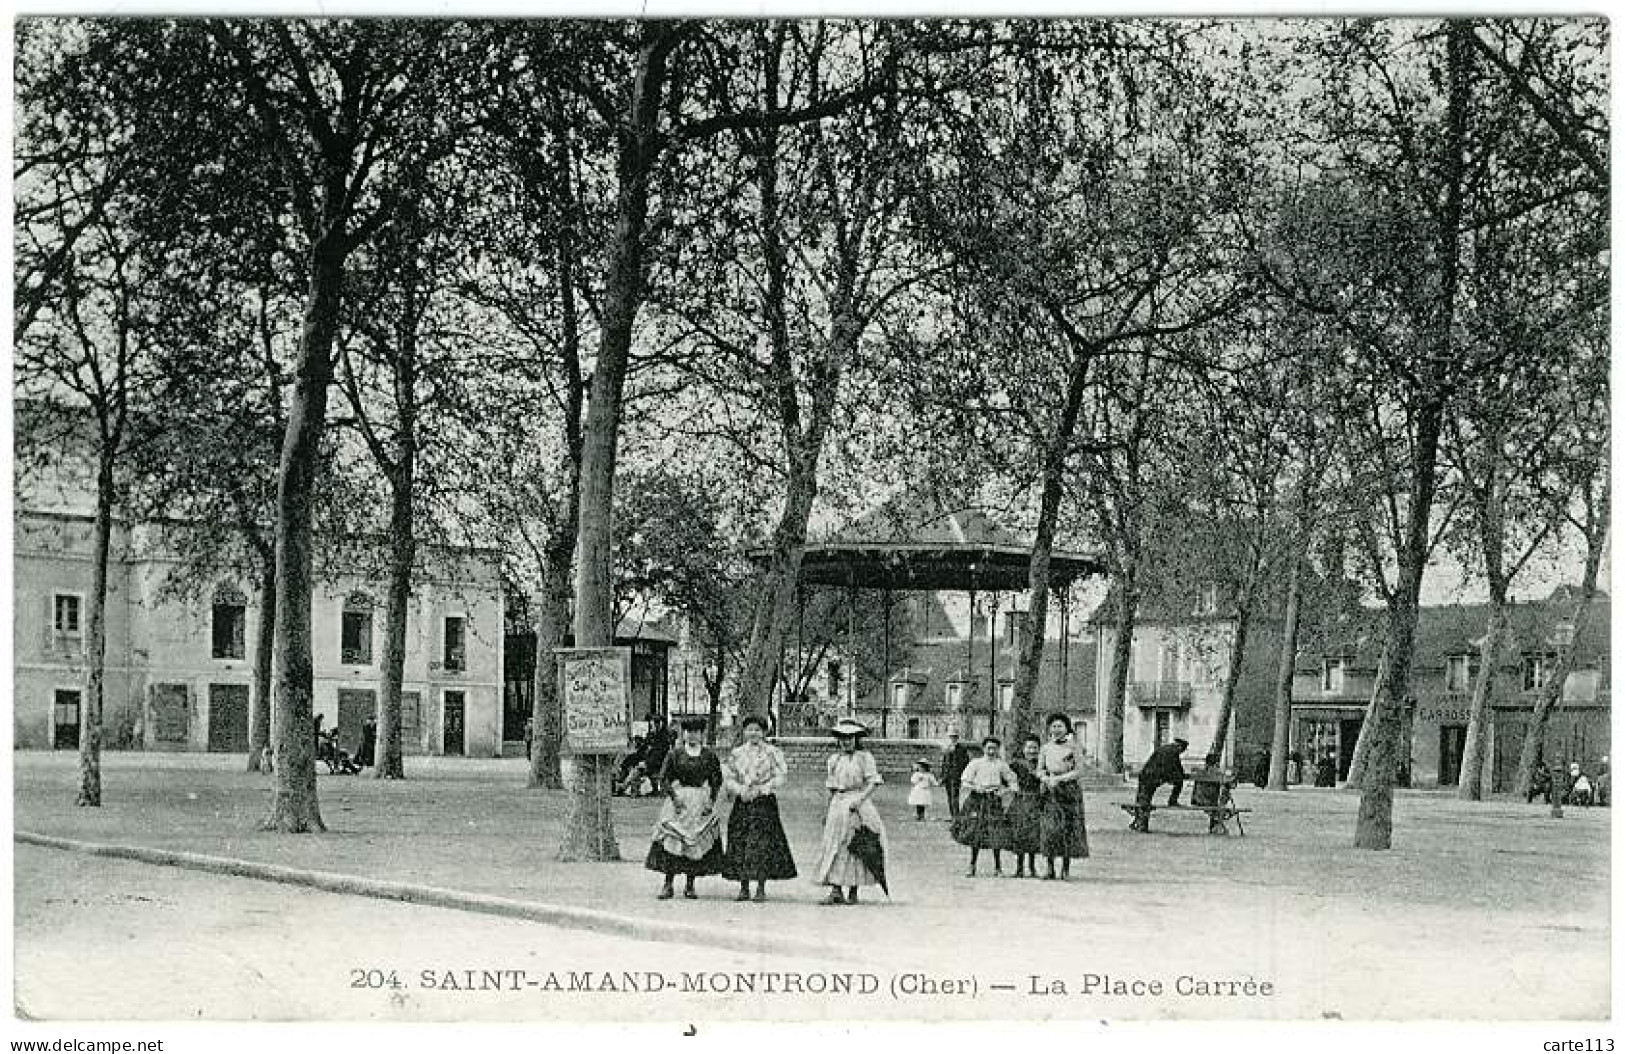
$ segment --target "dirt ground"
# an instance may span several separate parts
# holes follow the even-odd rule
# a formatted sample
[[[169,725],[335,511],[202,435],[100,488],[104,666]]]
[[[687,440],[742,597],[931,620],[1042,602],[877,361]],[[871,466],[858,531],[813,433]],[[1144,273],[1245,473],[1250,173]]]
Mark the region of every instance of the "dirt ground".
[[[916,824],[901,787],[885,787],[877,801],[890,829],[892,894],[854,907],[820,907],[820,890],[804,879],[771,886],[769,904],[736,904],[722,879],[701,879],[701,901],[656,901],[659,878],[641,867],[655,804],[617,800],[615,819],[625,860],[611,864],[561,864],[553,859],[563,821],[563,795],[525,790],[522,760],[408,759],[408,781],[322,775],[319,784],[327,835],[285,837],[253,830],[269,798],[268,778],[238,771],[242,759],[226,756],[114,754],[106,757],[104,808],[73,806],[74,758],[64,754],[15,754],[15,827],[22,830],[92,841],[161,847],[738,930],[823,942],[884,981],[888,993],[842,1004],[852,1017],[1196,1019],[1598,1020],[1610,1014],[1609,810],[1569,809],[1561,820],[1522,802],[1461,803],[1440,792],[1399,792],[1393,850],[1376,854],[1351,848],[1357,794],[1331,790],[1241,791],[1247,837],[1209,837],[1199,816],[1176,816],[1150,837],[1131,834],[1116,803],[1131,796],[1127,788],[1088,795],[1091,858],[1075,863],[1071,883],[1027,880],[965,875],[966,851],[951,842],[940,804],[929,822]],[[443,961],[448,933],[479,941],[491,926],[533,942],[572,942],[568,959],[596,969],[642,969],[632,958],[731,962],[728,952],[578,934],[447,910],[399,908],[397,962],[415,972]],[[87,937],[52,919],[64,912],[62,851],[18,848],[15,864],[19,992]],[[320,899],[333,928],[370,932],[381,904],[210,876],[206,895],[197,876],[173,873],[174,894],[168,927],[232,927],[218,900]],[[782,812],[804,874],[816,858],[824,792],[804,784],[783,795]],[[413,1012],[519,1020],[560,1016],[559,1007],[499,994],[481,1005],[432,997]],[[723,1001],[712,1011],[723,1017],[821,1017],[829,1000],[787,997]],[[357,1005],[335,997],[330,1014],[303,995],[285,1004],[217,1005],[222,1016],[354,1017]],[[243,926],[262,936],[300,933],[301,912],[268,910]],[[167,869],[120,862],[104,880],[124,884]],[[177,972],[208,971],[207,958],[188,953],[173,961]],[[275,957],[250,964],[263,972],[293,968]],[[507,943],[481,961],[520,955]]]

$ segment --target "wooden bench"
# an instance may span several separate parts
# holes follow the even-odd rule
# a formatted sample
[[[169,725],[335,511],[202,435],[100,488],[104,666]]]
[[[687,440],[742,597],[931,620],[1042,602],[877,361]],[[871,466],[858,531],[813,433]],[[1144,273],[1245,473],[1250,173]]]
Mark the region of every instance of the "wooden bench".
[[[1197,773],[1189,780],[1191,805],[1164,805],[1129,803],[1118,803],[1134,819],[1133,828],[1148,834],[1151,813],[1160,810],[1178,812],[1204,812],[1209,820],[1209,834],[1229,835],[1228,823],[1233,820],[1240,835],[1246,836],[1240,814],[1253,810],[1240,808],[1235,804],[1232,793],[1238,782],[1232,775]]]
[[[1233,820],[1240,835],[1246,836],[1240,814],[1254,811],[1228,803],[1209,806],[1187,805],[1155,805],[1141,806],[1135,803],[1118,803],[1121,808],[1136,820],[1142,820],[1140,826],[1148,834],[1150,814],[1157,811],[1180,813],[1205,813],[1209,818],[1209,834],[1229,835],[1228,823]]]

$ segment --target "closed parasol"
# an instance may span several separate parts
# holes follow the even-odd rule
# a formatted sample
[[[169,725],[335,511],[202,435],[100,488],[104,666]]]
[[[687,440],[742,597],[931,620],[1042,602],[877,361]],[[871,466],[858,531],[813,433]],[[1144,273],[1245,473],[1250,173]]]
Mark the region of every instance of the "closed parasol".
[[[884,892],[889,896],[889,889],[885,868],[885,853],[878,833],[867,826],[859,826],[850,839],[848,849],[868,869]]]

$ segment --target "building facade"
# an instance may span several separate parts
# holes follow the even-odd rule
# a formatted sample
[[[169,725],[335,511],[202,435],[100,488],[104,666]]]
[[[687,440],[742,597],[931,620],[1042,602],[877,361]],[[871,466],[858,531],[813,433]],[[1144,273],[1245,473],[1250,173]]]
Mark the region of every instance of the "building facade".
[[[107,584],[104,741],[109,747],[181,751],[245,751],[260,607],[254,584],[223,574],[196,595],[181,595],[170,583],[176,565],[158,525],[115,523]],[[422,578],[408,612],[402,712],[404,746],[408,753],[495,756],[501,751],[502,596],[497,559],[490,553],[437,551],[425,547]],[[92,517],[71,512],[21,510],[14,523],[14,737],[19,748],[77,749],[87,677],[88,612],[92,580]],[[312,598],[313,706],[349,749],[360,741],[362,723],[374,714],[382,685],[383,583],[342,575],[318,579]]]
[[[1560,647],[1573,640],[1575,661],[1563,686],[1561,702],[1548,719],[1543,754],[1550,765],[1578,762],[1590,772],[1608,755],[1611,730],[1609,602],[1605,596],[1594,599],[1576,636],[1573,592],[1563,587],[1544,600],[1513,606],[1487,715],[1482,789],[1487,793],[1510,791],[1533,710],[1557,664]],[[1403,741],[1409,745],[1403,769],[1414,787],[1458,786],[1474,685],[1481,666],[1481,646],[1489,614],[1485,604],[1424,607],[1419,613],[1412,673],[1412,699],[1404,712]],[[1293,743],[1310,759],[1332,750],[1338,760],[1339,779],[1344,779],[1378,679],[1385,628],[1380,613],[1371,613],[1346,633],[1344,643],[1299,652],[1294,688]]]
[[[809,684],[806,704],[784,715],[783,726],[789,735],[821,730],[836,715],[852,714],[883,738],[940,742],[953,730],[972,743],[993,732],[1003,733],[1004,716],[1012,707],[1020,647],[1032,629],[1025,593],[985,594],[973,601],[968,593],[918,592],[895,598],[910,610],[896,621],[911,628],[908,639],[893,641],[897,662],[883,681],[853,676],[853,659],[844,652],[829,652]],[[1033,707],[1038,713],[1066,712],[1078,727],[1078,743],[1091,743],[1087,731],[1093,719],[1095,646],[1087,624],[1052,605]]]
[[[1155,748],[1180,737],[1189,742],[1186,763],[1198,766],[1214,741],[1223,707],[1225,687],[1234,661],[1242,664],[1221,758],[1227,767],[1246,766],[1269,739],[1268,715],[1273,697],[1269,666],[1278,626],[1268,621],[1253,621],[1244,655],[1235,655],[1236,620],[1220,613],[1218,587],[1202,584],[1179,601],[1150,605],[1136,617],[1125,687],[1123,721],[1123,757],[1126,769],[1135,772]],[[1097,712],[1107,707],[1117,635],[1108,607],[1104,606],[1093,621],[1099,641],[1096,656]],[[1092,746],[1097,756],[1105,745],[1097,740]]]

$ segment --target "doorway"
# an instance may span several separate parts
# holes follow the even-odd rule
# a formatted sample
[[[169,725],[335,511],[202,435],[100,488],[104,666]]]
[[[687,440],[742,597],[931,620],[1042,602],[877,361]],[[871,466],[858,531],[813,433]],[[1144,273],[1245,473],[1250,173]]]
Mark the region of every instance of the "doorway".
[[[1338,782],[1345,781],[1351,768],[1356,746],[1363,723],[1363,719],[1359,717],[1339,719],[1338,756]]]
[[[208,749],[212,752],[247,752],[249,738],[248,720],[249,686],[240,684],[210,684],[209,692]]]
[[[1439,786],[1453,786],[1459,783],[1465,745],[1466,725],[1441,725],[1439,729]]]
[[[353,753],[361,742],[363,723],[374,718],[376,713],[376,692],[371,689],[339,689],[338,694],[338,717],[335,726],[339,733],[339,745],[344,749]]]
[[[52,743],[54,749],[77,749],[79,745],[81,695],[80,691],[71,689],[57,689],[54,694],[52,717],[53,726]]]
[[[443,694],[443,734],[442,753],[446,755],[465,755],[465,694],[459,690],[445,690]]]

